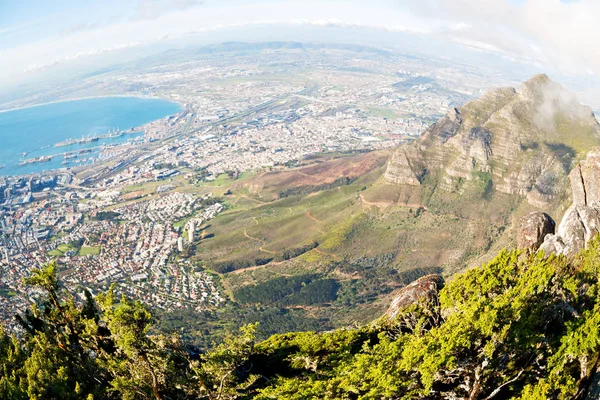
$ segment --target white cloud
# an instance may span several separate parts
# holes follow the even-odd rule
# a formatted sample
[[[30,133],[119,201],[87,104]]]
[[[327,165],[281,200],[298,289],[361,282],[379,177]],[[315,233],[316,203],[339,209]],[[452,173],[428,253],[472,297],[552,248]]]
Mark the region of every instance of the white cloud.
[[[600,74],[600,53],[595,50],[597,38],[600,34],[600,2],[593,0],[563,1],[559,0],[529,0],[518,2],[502,0],[411,0],[397,3],[408,5],[411,10],[419,15],[442,19],[449,23],[467,23],[470,27],[464,30],[461,36],[454,36],[457,42],[471,41],[488,44],[490,49],[495,48],[504,53],[509,53],[518,58],[525,58],[566,72],[581,73],[591,70]]]
[[[135,19],[155,19],[169,12],[189,9],[203,4],[203,1],[199,0],[139,0],[136,10]]]
[[[519,3],[505,0],[370,0],[367,5],[363,0],[263,0],[259,1],[237,0],[139,0],[133,19],[122,18],[106,23],[88,23],[65,28],[60,34],[0,50],[0,59],[11,61],[0,65],[0,79],[23,73],[24,68],[30,73],[87,56],[102,54],[128,46],[153,43],[165,39],[228,28],[270,24],[305,26],[377,29],[390,32],[401,32],[447,40],[478,52],[498,54],[506,59],[547,67],[553,66],[564,71],[600,74],[600,52],[595,52],[596,38],[600,33],[600,2],[585,0],[566,2],[558,0],[529,0]],[[9,28],[0,30],[0,36],[10,34]]]
[[[38,65],[34,64],[26,67],[23,72],[27,73],[30,72],[38,71],[50,68],[68,61],[72,61],[88,56],[100,55],[106,53],[114,51],[121,50],[140,45],[140,43],[134,42],[130,43],[126,43],[107,48],[97,49],[96,48],[86,51],[77,53],[77,54],[66,56],[60,59],[56,59],[51,62],[44,64]]]
[[[82,32],[96,29],[100,27],[100,25],[96,23],[91,23],[87,24],[83,23],[80,23],[62,30],[61,33],[63,35],[79,34]]]
[[[84,24],[65,29],[60,34],[0,50],[0,59],[12,61],[8,63],[0,63],[0,78],[20,73],[25,69],[30,72],[89,55],[107,52],[120,46],[124,43],[148,44],[166,38],[180,37],[190,32],[207,32],[221,29],[262,24],[272,24],[378,28],[388,30],[426,34],[438,28],[421,18],[417,18],[394,6],[388,7],[387,0],[375,0],[367,9],[360,0],[339,1],[301,0],[278,1],[268,0],[253,2],[242,0],[207,0],[203,3],[193,0],[143,0],[134,19],[121,19],[109,24]]]

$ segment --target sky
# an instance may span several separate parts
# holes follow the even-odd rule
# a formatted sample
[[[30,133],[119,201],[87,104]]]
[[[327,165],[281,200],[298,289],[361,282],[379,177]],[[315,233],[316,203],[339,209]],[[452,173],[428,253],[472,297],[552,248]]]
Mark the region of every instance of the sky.
[[[136,49],[194,37],[210,36],[218,40],[218,33],[238,28],[239,40],[253,41],[242,32],[244,27],[261,26],[365,29],[383,33],[402,32],[424,42],[448,43],[491,58],[506,60],[514,64],[575,77],[600,77],[600,53],[596,49],[596,38],[600,36],[600,1],[591,0],[309,0],[10,0],[0,0],[0,69],[0,86],[29,79],[44,71],[57,70],[76,61],[97,59],[123,49]]]

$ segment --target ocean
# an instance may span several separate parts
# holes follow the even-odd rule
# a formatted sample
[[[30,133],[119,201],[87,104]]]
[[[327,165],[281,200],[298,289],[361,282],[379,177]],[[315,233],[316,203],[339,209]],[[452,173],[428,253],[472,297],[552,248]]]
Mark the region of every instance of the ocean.
[[[18,164],[25,159],[87,149],[92,149],[91,153],[82,154],[72,161],[84,159],[89,161],[104,144],[121,143],[144,134],[140,133],[123,135],[118,137],[104,138],[89,143],[73,144],[63,147],[54,147],[55,143],[97,135],[105,135],[109,132],[117,129],[124,131],[176,113],[181,110],[180,105],[165,100],[130,97],[103,97],[61,102],[13,110],[0,113],[0,167],[0,176],[27,174],[65,167],[63,157],[54,157],[52,161],[19,166]]]

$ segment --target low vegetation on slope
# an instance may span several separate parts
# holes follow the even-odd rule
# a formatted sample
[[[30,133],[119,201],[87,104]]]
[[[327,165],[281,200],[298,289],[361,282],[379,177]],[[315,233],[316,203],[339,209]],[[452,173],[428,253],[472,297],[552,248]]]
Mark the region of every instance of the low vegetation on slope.
[[[32,398],[36,399],[71,398],[181,399],[186,398],[228,399],[239,398],[280,399],[469,398],[572,399],[585,397],[600,366],[600,241],[597,237],[576,258],[524,254],[518,251],[503,250],[492,262],[457,276],[434,296],[400,310],[391,321],[383,317],[366,327],[319,333],[307,332],[276,335],[255,345],[255,325],[245,326],[240,336],[229,338],[209,352],[198,354],[185,347],[177,335],[163,336],[151,335],[153,316],[139,303],[121,299],[118,303],[112,290],[77,306],[72,296],[62,291],[52,265],[34,272],[27,282],[45,293],[38,305],[19,319],[24,329],[23,339],[17,339],[0,332],[0,397],[9,399]]]
[[[324,334],[302,333],[275,336],[257,346],[255,352],[267,358],[272,370],[260,372],[278,377],[262,391],[258,398],[284,398],[291,399],[314,398],[519,398],[524,399],[583,398],[591,379],[597,370],[600,353],[600,285],[600,249],[597,241],[572,262],[565,258],[521,255],[518,251],[502,251],[491,263],[458,276],[439,293],[439,298],[426,304],[416,304],[402,311],[392,323],[382,320],[374,325],[355,330],[343,330]]]
[[[159,321],[162,329],[180,331],[197,345],[204,348],[241,325],[255,321],[261,322],[261,340],[270,334],[304,330],[329,330],[356,322],[365,324],[384,311],[394,291],[424,275],[437,272],[448,276],[465,268],[488,260],[503,247],[510,246],[514,236],[509,231],[514,217],[532,210],[521,197],[494,193],[483,199],[484,185],[470,196],[438,191],[431,195],[406,197],[402,187],[385,183],[381,178],[384,169],[379,152],[356,155],[339,155],[308,161],[308,166],[262,173],[228,181],[212,189],[226,205],[226,210],[202,229],[203,237],[195,243],[189,260],[197,266],[215,273],[231,301],[211,313],[178,312],[164,313]],[[293,292],[304,291],[301,295],[286,294],[286,300],[270,301],[271,289],[278,286],[281,279],[294,279],[316,274],[324,281],[310,286],[311,293],[324,288],[315,299],[327,299],[321,302],[301,300],[307,290],[292,285]],[[359,165],[362,175],[341,186],[305,193],[304,189],[336,180],[351,167]],[[251,302],[242,296],[250,290],[257,294]],[[293,190],[299,193],[280,198],[279,193]]]

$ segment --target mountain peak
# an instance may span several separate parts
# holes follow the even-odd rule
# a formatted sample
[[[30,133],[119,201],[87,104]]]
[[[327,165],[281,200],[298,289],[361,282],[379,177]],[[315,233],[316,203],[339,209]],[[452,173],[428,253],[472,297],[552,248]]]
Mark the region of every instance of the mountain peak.
[[[570,92],[561,85],[553,81],[545,74],[539,74],[534,76],[520,85],[518,92],[522,100],[531,101],[543,102],[547,100],[552,101],[560,100],[564,104],[570,103],[571,107],[576,105],[581,107],[574,94]]]
[[[528,86],[532,86],[545,85],[549,83],[555,83],[546,74],[542,73],[541,74],[537,74],[532,77],[523,83],[524,85]]]
[[[468,188],[480,185],[505,194],[526,196],[531,205],[545,207],[564,194],[572,164],[592,147],[600,145],[600,128],[590,108],[579,103],[574,95],[544,74],[539,74],[526,81],[516,90],[512,88],[492,89],[478,99],[451,111],[428,129],[416,142],[402,147],[391,157],[385,177],[388,182],[406,185],[418,186],[430,177],[437,176],[437,188],[460,194],[473,191]]]

